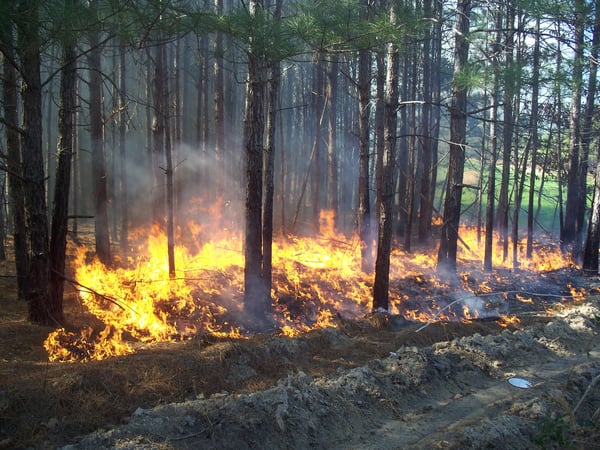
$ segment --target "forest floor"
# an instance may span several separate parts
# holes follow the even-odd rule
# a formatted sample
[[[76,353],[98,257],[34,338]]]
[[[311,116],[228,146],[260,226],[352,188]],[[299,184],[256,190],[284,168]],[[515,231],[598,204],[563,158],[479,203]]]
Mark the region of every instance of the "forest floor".
[[[584,278],[572,267],[544,274],[508,271],[492,280],[469,275],[477,283],[485,281],[492,290],[508,292],[526,290],[548,294],[532,297],[534,302],[524,303],[507,294],[504,300],[506,309],[520,321],[506,324],[492,318],[462,322],[413,323],[380,313],[351,320],[340,319],[337,327],[317,330],[293,338],[264,333],[238,340],[201,336],[178,342],[138,346],[135,355],[84,363],[49,362],[42,344],[51,329],[28,324],[25,303],[17,301],[12,262],[0,264],[0,394],[0,448],[127,449],[221,449],[330,448],[334,449],[509,448],[600,448],[600,321],[599,278]],[[66,294],[66,316],[80,322],[84,315],[73,292]],[[426,289],[426,283],[396,279],[394,288]],[[515,377],[530,382],[528,387],[513,386],[508,380]],[[585,294],[573,298],[568,294],[574,286]]]

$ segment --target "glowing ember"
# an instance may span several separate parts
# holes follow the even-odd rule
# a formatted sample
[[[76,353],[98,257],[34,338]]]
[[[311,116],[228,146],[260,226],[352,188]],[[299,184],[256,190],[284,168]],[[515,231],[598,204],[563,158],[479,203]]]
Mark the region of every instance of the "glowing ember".
[[[248,335],[240,325],[243,321],[243,251],[240,236],[224,226],[210,228],[189,222],[177,232],[176,242],[183,244],[175,248],[176,277],[169,277],[166,236],[159,228],[154,228],[136,250],[136,258],[129,258],[118,267],[107,268],[96,259],[89,260],[87,248],[78,248],[73,263],[74,276],[79,284],[78,294],[82,304],[106,327],[99,333],[87,328],[78,334],[61,329],[53,332],[44,343],[51,360],[68,361],[88,361],[132,353],[140,343],[180,340],[190,336],[201,334],[219,337],[242,338]],[[320,232],[316,237],[286,236],[273,241],[273,320],[280,333],[290,336],[316,329],[337,326],[339,317],[354,318],[366,315],[371,309],[373,273],[364,274],[360,268],[360,243],[357,237],[350,238],[335,232],[333,214],[325,212],[321,215]],[[456,304],[457,308],[445,310],[448,302],[437,303],[436,296],[449,289],[434,276],[435,258],[432,253],[406,253],[396,249],[392,254],[390,274],[392,280],[411,280],[422,290],[430,289],[432,305],[416,304],[400,285],[392,285],[390,292],[390,313],[424,323],[439,320],[471,320],[479,317],[484,300],[478,299],[475,305],[467,277],[462,277],[467,301]],[[477,246],[475,229],[460,229],[460,236],[469,247],[462,250],[462,258],[483,260],[483,250]],[[545,269],[563,267],[570,263],[558,257],[551,264],[547,252],[523,264],[540,268],[543,259]],[[491,288],[483,284],[477,288],[480,293],[490,292]],[[216,228],[226,231],[217,237]],[[509,263],[495,261],[500,267]]]

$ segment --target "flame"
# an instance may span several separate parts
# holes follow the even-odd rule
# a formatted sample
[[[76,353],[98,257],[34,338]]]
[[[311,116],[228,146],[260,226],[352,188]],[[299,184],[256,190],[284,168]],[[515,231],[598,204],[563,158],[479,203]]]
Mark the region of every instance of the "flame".
[[[562,252],[557,244],[548,242],[543,245],[536,245],[531,258],[526,258],[527,239],[524,238],[517,243],[518,267],[536,272],[542,272],[551,271],[570,266],[573,263],[569,256]],[[483,261],[484,254],[483,249],[483,244],[480,245],[477,234],[477,229],[473,227],[461,227],[459,231],[460,241],[459,246],[460,250],[459,255],[459,259],[466,261],[473,261],[471,260]],[[512,249],[513,245],[512,239],[509,238],[509,251],[506,258],[504,258],[503,245],[501,239],[495,233],[492,263],[495,268],[509,268],[514,268],[513,253]]]
[[[584,297],[588,294],[585,288],[581,287],[581,288],[574,287],[569,283],[568,287],[570,291],[572,299],[577,302],[579,301],[583,301],[586,297]]]
[[[50,334],[44,344],[51,360],[64,361],[89,361],[132,353],[140,344],[179,340],[200,334],[223,338],[245,338],[249,333],[239,326],[243,313],[244,262],[242,240],[233,228],[233,222],[220,213],[225,204],[219,203],[208,211],[220,224],[212,227],[189,222],[177,229],[175,253],[176,277],[170,277],[166,253],[167,238],[159,226],[132,234],[131,242],[139,242],[132,256],[124,257],[118,266],[107,268],[84,247],[75,249],[72,264],[80,301],[90,313],[106,326],[99,332],[86,328],[78,334],[61,328]],[[282,335],[293,336],[315,329],[338,326],[340,317],[354,318],[363,316],[371,310],[373,274],[362,272],[360,265],[360,241],[357,236],[348,237],[336,231],[334,214],[330,211],[323,211],[320,218],[320,232],[315,236],[282,236],[273,241],[273,283],[271,293],[274,323]],[[441,312],[445,304],[436,305],[435,296],[448,288],[434,274],[436,259],[431,252],[409,253],[396,249],[391,254],[390,280],[390,313],[402,315],[406,319],[422,322],[441,320],[472,320],[478,317],[477,308],[465,307]],[[418,304],[392,280],[412,279],[422,290],[429,290],[434,305]],[[475,229],[461,228],[459,234],[470,250],[462,249],[460,258],[483,260],[483,250],[478,247]],[[563,267],[570,262],[561,257],[550,264],[548,255],[552,252],[541,249],[542,256],[538,255],[524,265],[547,268]],[[477,290],[482,293],[491,292],[492,288],[484,283]],[[466,274],[463,278],[463,290],[471,292]],[[494,261],[503,267],[510,263]]]
[[[520,323],[520,319],[517,316],[513,315],[502,315],[497,321],[496,319],[496,323],[502,327],[507,327],[511,325],[517,325]]]
[[[523,303],[533,304],[534,302],[532,298],[528,296],[528,297],[525,296],[521,294],[517,293],[516,295],[515,293],[515,298],[519,301]]]

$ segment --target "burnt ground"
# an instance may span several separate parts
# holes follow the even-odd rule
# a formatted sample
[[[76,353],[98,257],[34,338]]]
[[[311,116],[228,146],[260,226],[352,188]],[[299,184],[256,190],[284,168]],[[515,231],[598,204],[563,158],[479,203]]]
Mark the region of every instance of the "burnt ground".
[[[339,318],[338,326],[291,338],[264,333],[238,340],[199,336],[179,342],[138,346],[135,355],[85,363],[48,362],[42,343],[52,329],[28,324],[25,304],[17,300],[11,262],[1,265],[0,332],[0,448],[126,449],[217,448],[322,448],[345,449],[439,448],[600,448],[600,344],[600,299],[598,278],[584,278],[570,268],[543,274],[503,271],[490,279],[472,272],[463,276],[461,286],[505,294],[478,297],[497,312],[517,315],[520,322],[500,325],[497,314],[467,323],[454,322],[416,323],[379,313],[351,320]],[[452,296],[440,301],[440,291],[421,276],[394,281],[393,289],[401,289],[411,302],[450,303]],[[87,321],[72,292],[66,295],[66,313],[75,324]],[[507,380],[516,376],[531,381],[531,388],[513,387]],[[515,291],[536,292],[532,303],[518,302]],[[584,288],[576,298],[570,297],[570,287]]]

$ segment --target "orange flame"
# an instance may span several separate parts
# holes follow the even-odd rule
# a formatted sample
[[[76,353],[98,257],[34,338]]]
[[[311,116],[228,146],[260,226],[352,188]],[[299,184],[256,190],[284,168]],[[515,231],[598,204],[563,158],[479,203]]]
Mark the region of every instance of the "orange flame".
[[[513,315],[502,315],[497,321],[496,319],[496,323],[502,327],[507,327],[511,325],[517,325],[520,323],[520,319],[517,316]]]
[[[243,338],[246,334],[238,325],[243,314],[243,251],[241,238],[229,228],[218,237],[215,230],[190,222],[178,230],[177,242],[186,243],[175,247],[176,277],[170,277],[166,254],[167,242],[165,234],[157,226],[147,233],[144,242],[136,250],[136,258],[129,258],[119,267],[107,268],[97,259],[88,260],[86,247],[77,248],[72,264],[79,287],[79,298],[88,311],[105,324],[104,330],[96,334],[89,328],[78,335],[63,329],[51,333],[44,344],[51,360],[68,361],[85,361],[127,354],[135,351],[135,344],[179,340],[193,335],[204,334],[219,337]],[[371,309],[373,274],[361,272],[360,263],[360,242],[357,236],[348,237],[335,231],[334,213],[325,210],[321,216],[319,234],[315,237],[286,236],[273,241],[273,282],[271,294],[273,301],[273,320],[281,333],[290,336],[320,328],[337,326],[339,316],[353,318],[366,315]],[[443,284],[434,276],[424,276],[435,270],[435,259],[431,253],[407,253],[397,249],[392,252],[390,274],[391,280],[409,278],[422,286],[443,289]],[[460,317],[448,317],[448,312],[439,315],[440,307],[408,307],[409,296],[398,287],[391,287],[390,292],[390,314],[400,314],[406,319],[424,322],[435,320],[471,320],[477,317],[477,312],[465,307]],[[462,250],[461,257],[483,259],[483,251],[478,248],[474,229],[461,228],[460,235],[471,250]],[[569,262],[562,259],[550,266],[555,269],[560,261],[563,267]],[[481,285],[480,292],[490,292],[490,286]],[[527,264],[539,267],[539,262],[533,260]],[[548,264],[547,255],[542,258]]]

